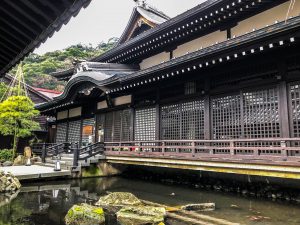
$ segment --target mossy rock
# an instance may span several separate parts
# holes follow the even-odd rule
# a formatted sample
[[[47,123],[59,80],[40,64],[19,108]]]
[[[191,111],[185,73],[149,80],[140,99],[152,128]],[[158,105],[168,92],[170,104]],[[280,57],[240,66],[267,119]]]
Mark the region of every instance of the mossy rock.
[[[3,192],[15,192],[22,187],[18,179],[12,173],[8,172],[0,171],[0,193]]]
[[[104,225],[105,223],[105,217],[103,209],[101,207],[97,207],[86,204],[82,204],[78,205],[74,205],[68,212],[65,218],[66,225]]]
[[[26,160],[25,156],[21,155],[17,156],[14,160],[13,164],[14,166],[18,166],[25,165],[26,161]]]
[[[106,207],[113,207],[132,206],[142,206],[143,204],[137,197],[130,193],[126,192],[114,192],[100,198],[96,205]]]
[[[123,208],[117,212],[117,218],[118,222],[122,225],[150,225],[148,224],[155,225],[164,224],[164,218],[166,214],[166,212],[165,208],[161,207],[143,206],[134,206],[136,207],[131,206],[123,207]]]

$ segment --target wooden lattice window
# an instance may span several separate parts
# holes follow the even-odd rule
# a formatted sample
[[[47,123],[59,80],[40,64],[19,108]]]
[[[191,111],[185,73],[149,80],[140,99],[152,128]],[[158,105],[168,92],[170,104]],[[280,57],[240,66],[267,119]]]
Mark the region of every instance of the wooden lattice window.
[[[78,121],[73,121],[69,122],[68,135],[68,142],[74,142],[72,143],[78,142],[80,141],[81,131],[81,120],[76,120]]]
[[[122,123],[122,111],[116,111],[114,112],[113,113],[113,120],[114,118],[113,123],[113,141],[121,141]]]
[[[161,139],[168,140],[187,140],[200,139],[204,139],[204,100],[196,100],[194,101],[190,101],[182,103],[167,105],[161,107]]]
[[[156,125],[157,127],[156,120],[156,108],[154,107],[149,107],[151,108],[138,109],[136,110],[135,119],[135,140],[140,141],[148,141],[155,140],[156,138]]]
[[[239,94],[235,95],[231,95],[222,97],[216,97],[212,99],[212,120],[213,128],[212,126],[213,135],[213,139],[236,139],[241,137],[241,110],[240,95]]]
[[[181,138],[187,140],[198,139],[204,139],[204,101],[202,100],[196,100],[198,101],[193,101],[182,103],[182,133]]]
[[[105,115],[104,132],[104,138],[105,142],[112,142],[113,140],[113,112],[109,112],[111,113],[106,113]]]
[[[279,108],[279,103],[278,88],[272,88],[268,89],[248,92],[243,92],[243,118],[244,138],[269,138],[280,137],[280,131]]]
[[[241,91],[239,94],[222,97],[213,98],[212,103],[213,139],[237,139],[242,138],[247,139],[254,138],[273,138],[281,136],[280,128],[279,109],[279,95],[277,87],[253,91]],[[252,146],[277,146],[281,144],[278,142],[237,142],[236,145],[241,147]],[[216,153],[228,154],[231,152],[226,149],[216,149]],[[236,152],[243,154],[253,154],[252,150],[239,150]],[[229,143],[224,144],[214,144],[217,146],[224,146],[229,147]],[[261,154],[265,154],[262,151]]]
[[[289,85],[289,92],[291,116],[292,129],[292,137],[300,137],[300,83],[295,84]]]
[[[162,106],[161,109],[161,139],[166,140],[180,140],[181,132],[181,104],[170,104],[172,105]]]
[[[67,123],[65,122],[66,123],[61,123],[57,124],[56,140],[56,143],[62,143],[66,142],[67,132]]]
[[[131,120],[132,114],[130,109],[127,109],[123,110],[106,113],[105,116],[104,128],[104,132],[105,142],[109,142],[130,141],[132,136],[131,133],[132,132],[131,125]]]
[[[128,141],[132,140],[132,127],[131,123],[132,119],[132,113],[131,109],[127,109],[122,111],[122,127],[121,140],[124,141]]]

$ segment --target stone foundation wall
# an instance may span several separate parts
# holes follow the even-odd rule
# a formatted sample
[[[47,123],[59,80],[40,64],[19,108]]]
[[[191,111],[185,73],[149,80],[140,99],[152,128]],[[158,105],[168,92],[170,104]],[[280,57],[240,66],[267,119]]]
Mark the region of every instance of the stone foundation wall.
[[[74,176],[78,178],[100,177],[106,177],[119,175],[123,173],[127,166],[125,165],[119,165],[107,163],[107,162],[103,160],[96,164],[92,164],[88,167],[85,167],[81,168],[81,172],[76,173]]]

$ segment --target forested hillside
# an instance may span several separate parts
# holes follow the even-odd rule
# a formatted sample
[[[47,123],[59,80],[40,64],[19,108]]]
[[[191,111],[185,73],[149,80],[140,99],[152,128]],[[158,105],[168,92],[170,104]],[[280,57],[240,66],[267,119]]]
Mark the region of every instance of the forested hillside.
[[[59,50],[51,52],[48,52],[43,55],[39,55],[33,53],[24,59],[23,64],[24,75],[26,83],[34,87],[37,87],[62,91],[64,87],[65,83],[57,80],[48,74],[65,68],[71,68],[73,60],[81,59],[85,60],[101,54],[112,48],[116,42],[118,38],[111,38],[108,42],[104,43],[105,42],[100,43],[97,47],[92,47],[91,45],[87,45],[81,44],[73,45],[63,50]],[[15,67],[11,72],[13,75],[16,71]]]

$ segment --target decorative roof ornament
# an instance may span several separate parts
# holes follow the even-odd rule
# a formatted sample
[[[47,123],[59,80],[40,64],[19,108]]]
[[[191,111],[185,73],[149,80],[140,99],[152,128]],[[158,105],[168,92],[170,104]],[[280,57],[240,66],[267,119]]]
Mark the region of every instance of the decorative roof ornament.
[[[146,0],[134,0],[134,2],[135,2],[137,6],[144,7],[145,7],[147,3],[146,4]]]

